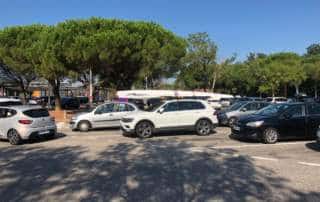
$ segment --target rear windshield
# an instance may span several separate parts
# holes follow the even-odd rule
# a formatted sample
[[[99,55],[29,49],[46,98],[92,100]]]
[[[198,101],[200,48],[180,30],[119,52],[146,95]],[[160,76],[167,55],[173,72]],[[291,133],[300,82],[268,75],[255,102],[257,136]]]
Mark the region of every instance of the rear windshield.
[[[44,109],[31,109],[33,110],[28,110],[23,112],[23,114],[27,115],[28,116],[33,118],[48,117],[49,115],[49,114],[48,110]]]

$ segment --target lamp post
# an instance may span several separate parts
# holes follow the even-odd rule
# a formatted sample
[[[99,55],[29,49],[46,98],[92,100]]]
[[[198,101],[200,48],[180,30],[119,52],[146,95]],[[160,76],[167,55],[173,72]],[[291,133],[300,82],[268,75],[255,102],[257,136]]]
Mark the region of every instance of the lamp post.
[[[92,106],[93,102],[93,86],[92,81],[93,83],[92,79],[93,81],[92,76],[92,69],[90,66],[89,75],[89,98],[90,106]]]

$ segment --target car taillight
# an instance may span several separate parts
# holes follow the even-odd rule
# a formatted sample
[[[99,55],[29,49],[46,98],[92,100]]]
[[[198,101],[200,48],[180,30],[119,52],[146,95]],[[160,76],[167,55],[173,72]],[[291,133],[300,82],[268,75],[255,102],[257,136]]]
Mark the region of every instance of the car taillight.
[[[18,121],[20,122],[18,123],[22,124],[26,124],[27,125],[32,123],[34,121],[31,120],[23,119]]]

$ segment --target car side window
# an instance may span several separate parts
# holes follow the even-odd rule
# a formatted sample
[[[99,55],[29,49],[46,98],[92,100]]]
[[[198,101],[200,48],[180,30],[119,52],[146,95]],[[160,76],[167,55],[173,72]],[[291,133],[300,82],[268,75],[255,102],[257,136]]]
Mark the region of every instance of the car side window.
[[[268,103],[259,103],[258,110],[263,108],[269,105]]]
[[[127,108],[127,111],[134,111],[136,109],[134,107],[129,104],[126,104]]]
[[[123,112],[127,111],[127,108],[126,104],[122,103],[116,103],[118,104],[114,104],[114,110],[112,111],[117,112]]]
[[[320,115],[320,104],[316,103],[317,104],[312,104],[308,105],[308,111],[310,115]]]
[[[97,108],[97,111],[96,109],[95,114],[100,114],[109,113],[114,111],[114,104],[107,104],[103,105]]]
[[[243,108],[246,108],[247,111],[256,110],[257,110],[258,106],[257,103],[250,103],[246,104]]]
[[[165,106],[164,111],[164,112],[168,112],[177,111],[179,110],[178,102],[172,102],[170,103],[169,103]]]
[[[288,109],[286,112],[288,114],[292,117],[299,117],[303,116],[303,112],[302,105],[294,105],[289,108]]]
[[[179,102],[179,109],[180,111],[185,110],[192,110],[193,109],[192,102]]]

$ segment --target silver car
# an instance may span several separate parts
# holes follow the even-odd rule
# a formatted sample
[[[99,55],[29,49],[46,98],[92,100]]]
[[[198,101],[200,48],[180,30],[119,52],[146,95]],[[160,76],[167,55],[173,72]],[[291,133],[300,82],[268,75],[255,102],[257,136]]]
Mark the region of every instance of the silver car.
[[[21,144],[23,140],[35,138],[40,137],[44,137],[53,138],[55,135],[57,130],[54,119],[50,116],[48,110],[38,106],[34,106],[20,105],[22,106],[0,107],[0,137],[3,139],[8,139],[11,145],[16,145]]]
[[[251,114],[269,105],[270,104],[269,102],[251,101],[239,101],[241,102],[237,102],[224,110],[222,110],[216,114],[219,121],[219,124],[224,125],[232,125],[240,116],[245,115]]]
[[[122,117],[129,114],[138,112],[139,110],[135,105],[130,103],[124,102],[110,102],[103,104],[96,107],[96,108],[89,112],[83,113],[79,113],[72,117],[71,120],[70,124],[70,128],[74,130],[79,130],[83,132],[85,132],[89,130],[90,129],[99,128],[116,127],[120,127],[120,121]]]

